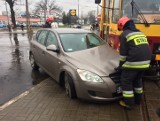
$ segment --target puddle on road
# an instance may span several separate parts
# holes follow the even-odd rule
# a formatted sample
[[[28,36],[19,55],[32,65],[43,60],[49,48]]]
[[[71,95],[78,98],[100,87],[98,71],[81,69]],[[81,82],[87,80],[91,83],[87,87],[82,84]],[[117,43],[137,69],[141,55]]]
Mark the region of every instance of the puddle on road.
[[[0,46],[13,46],[11,47],[20,46],[29,46],[29,43],[32,38],[33,34],[27,35],[29,34],[23,33],[19,34],[15,33],[14,34],[10,33],[8,34],[2,34],[1,38],[0,39]]]
[[[30,64],[29,57],[29,52],[30,48],[29,41],[27,34],[3,34],[1,38],[0,39],[0,69],[1,67],[0,76],[0,83],[1,81],[0,90],[0,105],[1,105],[18,95],[33,87],[33,85],[40,83],[43,80],[49,77],[48,76],[45,72],[44,72],[41,70],[37,71],[33,71]]]

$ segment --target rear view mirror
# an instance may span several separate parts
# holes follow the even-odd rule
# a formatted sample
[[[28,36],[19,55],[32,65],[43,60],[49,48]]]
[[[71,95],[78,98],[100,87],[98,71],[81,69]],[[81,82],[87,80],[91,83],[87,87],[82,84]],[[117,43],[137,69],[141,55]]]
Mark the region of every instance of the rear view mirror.
[[[96,5],[97,4],[100,4],[101,2],[101,0],[95,0]]]

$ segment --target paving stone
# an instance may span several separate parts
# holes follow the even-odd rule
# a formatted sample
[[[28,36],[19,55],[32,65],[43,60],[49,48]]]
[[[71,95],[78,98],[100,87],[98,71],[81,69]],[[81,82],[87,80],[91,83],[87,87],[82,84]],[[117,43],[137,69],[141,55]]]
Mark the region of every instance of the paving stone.
[[[29,91],[28,95],[20,99],[4,109],[0,111],[0,121],[125,121],[125,116],[123,108],[122,108],[117,104],[119,103],[114,103],[98,104],[80,100],[78,99],[72,100],[67,97],[65,93],[65,90],[62,88],[55,82],[49,78],[49,79],[46,80],[37,85]],[[136,110],[140,110],[137,106],[134,111],[129,112],[128,111],[129,115],[133,115],[133,113],[138,116],[141,117],[141,114]],[[134,121],[141,121],[141,118],[136,117],[138,118],[135,118],[131,116],[130,118],[137,119]]]

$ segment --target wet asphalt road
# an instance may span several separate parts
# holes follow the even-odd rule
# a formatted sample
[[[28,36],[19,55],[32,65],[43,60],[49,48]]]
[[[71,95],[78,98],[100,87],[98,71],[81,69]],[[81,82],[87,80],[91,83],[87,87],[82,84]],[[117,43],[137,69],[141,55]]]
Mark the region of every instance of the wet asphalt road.
[[[1,105],[30,88],[33,87],[34,84],[36,84],[45,79],[48,78],[48,75],[41,70],[39,71],[32,71],[29,60],[29,53],[30,47],[29,40],[27,34],[6,34],[0,33],[0,105]]]

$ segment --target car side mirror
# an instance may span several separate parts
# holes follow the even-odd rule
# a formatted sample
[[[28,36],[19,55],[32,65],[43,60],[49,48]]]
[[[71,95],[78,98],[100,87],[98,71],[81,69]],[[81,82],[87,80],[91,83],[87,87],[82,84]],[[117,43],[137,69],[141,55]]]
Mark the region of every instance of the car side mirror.
[[[59,52],[59,49],[55,46],[57,45],[52,44],[48,46],[47,47],[46,49],[51,51],[58,52]]]

